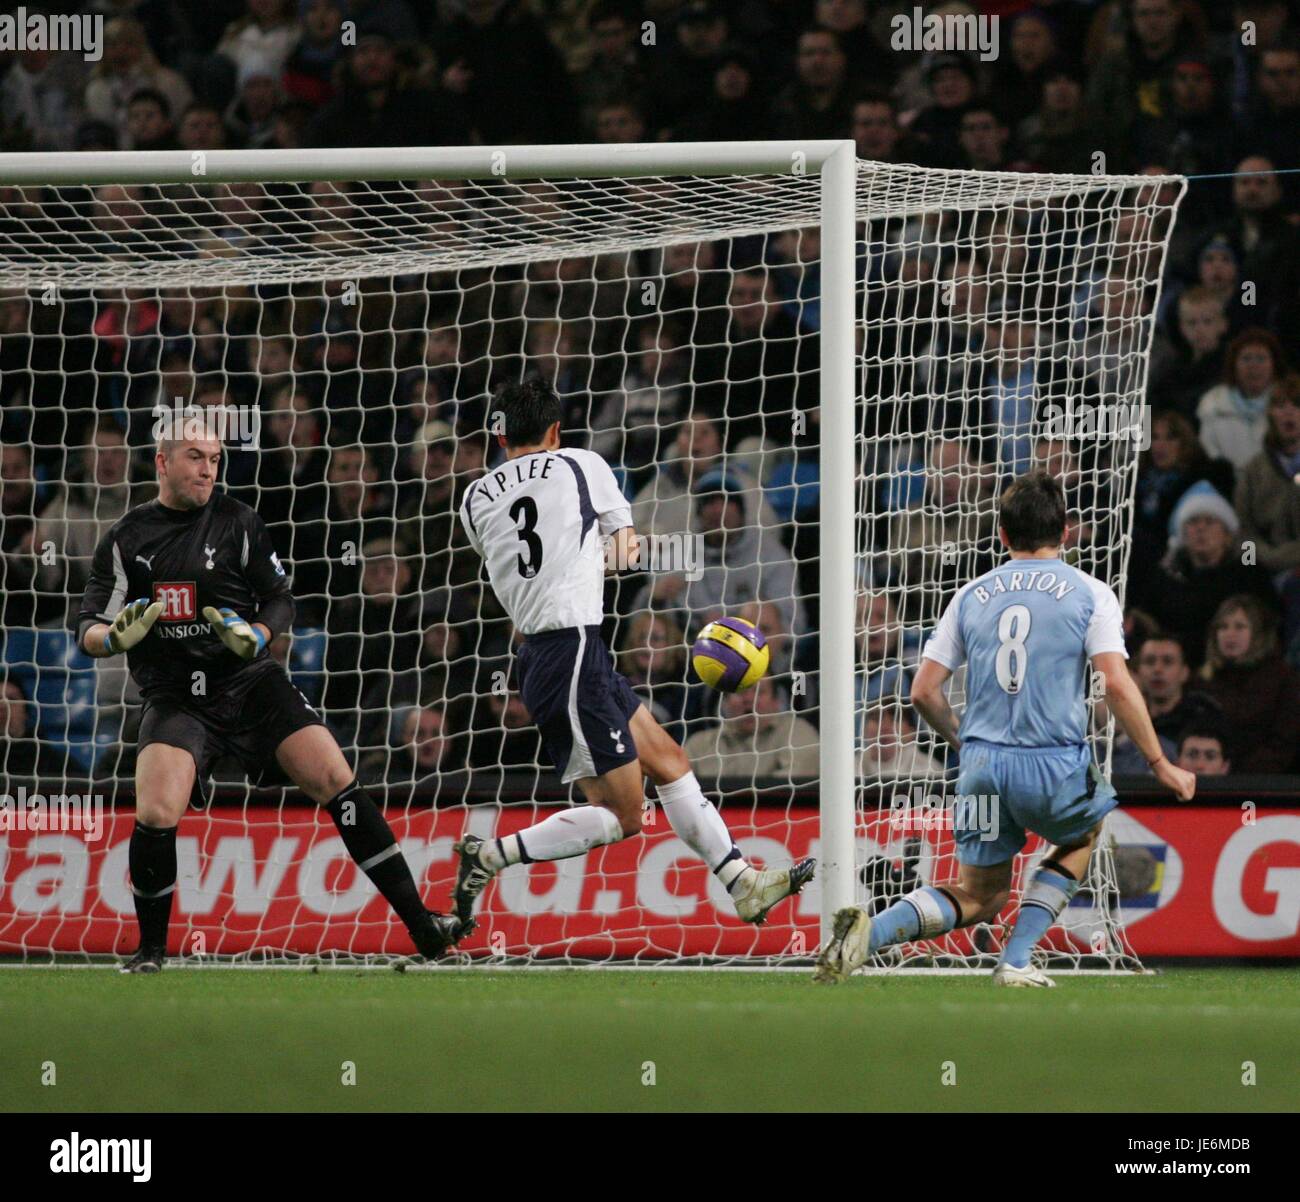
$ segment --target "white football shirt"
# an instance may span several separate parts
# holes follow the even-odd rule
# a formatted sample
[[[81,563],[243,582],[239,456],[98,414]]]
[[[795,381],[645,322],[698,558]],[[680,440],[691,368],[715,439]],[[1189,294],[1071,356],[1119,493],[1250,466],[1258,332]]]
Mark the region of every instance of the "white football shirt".
[[[467,490],[459,512],[470,543],[486,561],[491,587],[517,629],[525,635],[551,630],[601,624],[605,615],[603,602],[605,561],[601,536],[632,525],[630,507],[606,461],[585,449],[562,449],[555,452],[537,451],[507,460],[475,481]]]

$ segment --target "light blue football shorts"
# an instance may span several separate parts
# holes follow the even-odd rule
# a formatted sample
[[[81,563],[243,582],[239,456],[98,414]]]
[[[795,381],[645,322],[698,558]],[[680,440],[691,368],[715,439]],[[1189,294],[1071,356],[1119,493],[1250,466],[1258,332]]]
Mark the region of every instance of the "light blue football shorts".
[[[962,744],[953,821],[958,863],[988,867],[1009,861],[1025,846],[1028,831],[1041,836],[1053,844],[1076,844],[1119,802],[1112,786],[1101,776],[1086,745],[1051,748],[1025,748],[971,740]]]

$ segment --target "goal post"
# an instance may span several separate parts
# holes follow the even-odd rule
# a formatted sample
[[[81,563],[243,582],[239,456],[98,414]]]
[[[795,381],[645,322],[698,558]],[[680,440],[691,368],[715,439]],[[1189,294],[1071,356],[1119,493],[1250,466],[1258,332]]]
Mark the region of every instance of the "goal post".
[[[793,231],[793,262],[782,261],[786,289],[759,302],[794,314],[790,363],[770,376],[766,326],[759,333],[758,401],[792,417],[813,396],[819,409],[816,598],[800,593],[803,562],[794,552],[793,595],[753,600],[817,605],[818,623],[784,631],[793,646],[816,639],[816,660],[790,660],[816,675],[820,933],[836,909],[871,895],[870,866],[892,852],[866,820],[880,783],[864,773],[864,726],[871,710],[916,767],[881,779],[949,791],[953,782],[927,732],[904,734],[906,692],[871,683],[882,663],[905,681],[919,635],[932,628],[956,578],[993,554],[988,525],[997,476],[1073,450],[1080,434],[1044,427],[1043,401],[1074,422],[1077,404],[1141,406],[1164,252],[1185,181],[1173,178],[974,173],[858,162],[851,140],[791,142],[0,155],[0,290],[64,306],[69,298],[196,296],[214,290],[245,311],[282,304],[295,367],[300,346],[324,347],[315,395],[324,428],[363,437],[376,408],[391,441],[402,424],[395,392],[379,403],[334,404],[330,290],[341,281],[379,280],[391,340],[433,325],[432,308],[476,351],[479,385],[509,364],[563,354],[497,340],[507,321],[579,322],[588,333],[628,322],[633,267],[602,277],[600,266],[685,245],[726,244],[727,263],[689,262],[698,299],[704,275],[771,274],[775,239]],[[1090,528],[1075,560],[1122,591],[1137,458],[1136,444],[1116,441],[1069,464],[1072,509]],[[1110,968],[1132,961],[1118,924],[1114,866],[1101,848],[1094,892],[1104,939],[1090,948]],[[731,366],[738,347],[724,310],[720,332],[702,332],[703,299],[672,314],[692,360],[715,351]],[[583,369],[589,417],[594,417],[598,360],[630,361],[618,338],[592,337]],[[0,902],[0,946],[40,953],[9,893]],[[947,872],[950,853],[920,853],[900,852],[904,872]],[[725,367],[714,391],[724,427],[743,379]],[[978,962],[988,949],[979,943],[951,942],[943,962]],[[270,920],[257,929],[276,951],[304,952]],[[402,368],[392,357],[379,367],[353,363],[363,391],[371,370],[386,382]],[[738,608],[728,584],[742,569],[722,566],[719,605]],[[779,450],[761,437],[744,452],[762,466]],[[468,411],[484,400],[479,386],[451,399]],[[194,362],[201,333],[194,323],[180,338]],[[749,953],[779,961],[790,949],[749,944]],[[733,943],[718,942],[715,958],[745,959]],[[812,378],[816,387],[790,402],[783,391]],[[130,329],[122,331],[128,366],[111,369],[130,383]],[[590,945],[565,927],[553,946]],[[698,947],[668,940],[669,955],[700,955]],[[602,307],[601,287],[612,282],[616,308]],[[45,323],[46,338],[62,339],[63,322]],[[69,919],[82,950],[95,941]],[[465,270],[488,277],[461,289]],[[254,480],[254,494],[287,486]],[[730,258],[748,239],[758,252]],[[703,391],[688,370],[680,387]],[[662,953],[653,940],[632,956]],[[104,394],[95,366],[94,407]],[[578,276],[555,267],[577,259]],[[798,509],[784,523],[798,535]],[[34,429],[41,406],[28,397]],[[1089,953],[1064,949],[1074,964]]]

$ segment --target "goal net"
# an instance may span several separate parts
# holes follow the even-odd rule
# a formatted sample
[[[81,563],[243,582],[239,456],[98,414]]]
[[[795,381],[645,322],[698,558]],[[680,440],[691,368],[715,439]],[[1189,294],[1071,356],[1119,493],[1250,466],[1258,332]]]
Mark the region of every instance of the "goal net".
[[[335,152],[293,162],[267,151],[207,155],[201,174],[187,155],[62,156],[0,156],[0,212],[0,353],[3,357],[3,677],[9,737],[0,756],[0,953],[32,962],[118,953],[136,943],[126,858],[141,700],[119,659],[87,660],[71,631],[95,543],[125,509],[155,498],[153,447],[160,417],[224,411],[224,488],[259,511],[294,582],[295,628],[271,647],[384,807],[431,906],[446,908],[460,832],[509,834],[568,802],[513,687],[514,633],[455,517],[465,487],[499,462],[491,389],[531,372],[552,382],[564,405],[565,442],[597,451],[613,466],[651,551],[651,570],[609,579],[606,632],[620,671],[678,740],[747,856],[772,864],[821,855],[820,878],[761,928],[746,927],[647,796],[644,835],[565,862],[516,866],[491,884],[464,955],[499,962],[807,963],[829,910],[852,899],[876,908],[920,883],[951,880],[955,762],[906,702],[922,645],[959,585],[997,562],[995,499],[1013,475],[1043,465],[1062,478],[1072,513],[1068,560],[1123,591],[1153,311],[1182,180],[956,172],[858,162],[852,186],[855,221],[829,221],[819,158],[783,146],[749,170],[735,148],[642,149],[635,169],[609,147],[575,167],[573,150],[435,152],[374,171]],[[351,862],[329,822],[290,787],[250,785],[233,762],[215,763],[209,805],[182,818],[170,951],[200,961],[388,958],[410,952],[400,925]],[[1113,817],[1083,890],[1044,945],[1057,966],[1136,967],[1123,933],[1126,843],[1141,844]],[[753,620],[772,649],[770,674],[754,691],[723,697],[698,682],[688,651],[702,624],[719,615]],[[902,948],[879,963],[977,967],[995,957],[1006,931],[999,922]],[[1019,856],[1008,921],[1039,843]]]

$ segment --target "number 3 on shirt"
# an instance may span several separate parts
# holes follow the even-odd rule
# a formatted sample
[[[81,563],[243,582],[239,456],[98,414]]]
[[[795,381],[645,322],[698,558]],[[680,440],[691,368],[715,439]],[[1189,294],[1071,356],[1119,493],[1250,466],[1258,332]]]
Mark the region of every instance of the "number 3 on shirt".
[[[543,557],[543,549],[541,541],[535,530],[538,519],[538,510],[533,498],[525,495],[519,498],[509,510],[510,517],[518,523],[521,513],[524,520],[518,530],[518,537],[527,547],[529,554],[527,561],[522,554],[517,556],[519,574],[526,579],[532,579],[540,571]]]
[[[1030,609],[1023,605],[1012,605],[1000,614],[998,625],[998,637],[1001,644],[996,657],[996,674],[999,685],[1009,694],[1018,693],[1023,682],[1027,667],[1027,649],[1024,643],[1030,631],[1031,619]]]

